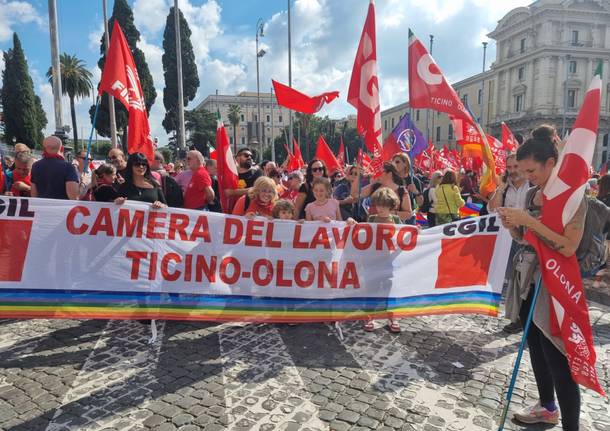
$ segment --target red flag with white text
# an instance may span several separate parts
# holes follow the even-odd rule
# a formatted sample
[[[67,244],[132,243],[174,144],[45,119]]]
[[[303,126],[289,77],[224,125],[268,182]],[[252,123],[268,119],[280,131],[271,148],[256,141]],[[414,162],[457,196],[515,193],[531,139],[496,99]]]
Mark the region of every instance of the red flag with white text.
[[[230,213],[234,204],[234,199],[225,194],[225,189],[237,189],[238,185],[238,173],[236,164],[231,149],[226,130],[222,121],[218,120],[217,125],[216,141],[217,163],[217,176],[219,188],[220,202],[224,213]]]
[[[552,335],[561,336],[565,349],[573,380],[603,395],[605,394],[599,383],[595,365],[596,359],[588,308],[583,288],[579,265],[574,254],[568,257],[551,248],[529,230],[524,237],[536,250],[540,264],[544,285],[551,297]],[[541,218],[542,224],[562,235],[565,228],[575,215],[582,204],[595,148],[599,118],[602,85],[600,64],[587,92],[571,132],[547,183],[542,192],[543,201]]]
[[[409,29],[409,49],[408,68],[409,90],[409,103],[412,108],[424,108],[446,113],[460,119],[473,123],[473,120],[455,91],[448,82],[430,54],[424,46]]]
[[[138,152],[144,154],[151,164],[154,157],[154,146],[150,134],[150,128],[143,94],[133,56],[118,22],[115,20],[106,60],[99,87],[99,93],[106,92],[121,102],[128,111],[128,153],[132,154]]]
[[[348,93],[348,102],[357,109],[357,130],[363,136],[367,149],[377,157],[381,156],[382,144],[382,137],[379,95],[379,84],[377,70],[375,21],[375,14],[374,1],[370,0],[368,11],[361,36],[354,63]]]

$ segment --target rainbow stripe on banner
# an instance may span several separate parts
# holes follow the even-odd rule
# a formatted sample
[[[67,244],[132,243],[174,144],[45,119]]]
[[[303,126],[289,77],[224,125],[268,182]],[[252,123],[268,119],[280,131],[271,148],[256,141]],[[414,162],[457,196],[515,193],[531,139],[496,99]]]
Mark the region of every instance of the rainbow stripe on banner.
[[[329,321],[410,317],[425,315],[456,314],[481,314],[497,316],[501,294],[479,291],[474,291],[415,296],[403,298],[301,299],[223,295],[203,295],[160,293],[145,293],[73,290],[0,289],[0,316],[4,318],[114,319],[145,319],[260,322],[310,322]]]

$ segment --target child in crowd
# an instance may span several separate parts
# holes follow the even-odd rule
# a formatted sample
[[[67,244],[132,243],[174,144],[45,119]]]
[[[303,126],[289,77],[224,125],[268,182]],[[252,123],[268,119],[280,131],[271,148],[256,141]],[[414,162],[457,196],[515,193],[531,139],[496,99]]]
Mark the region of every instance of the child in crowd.
[[[372,223],[401,224],[401,221],[398,215],[393,213],[398,207],[400,201],[397,194],[391,189],[387,187],[381,187],[371,195],[371,203],[375,206],[377,210],[376,214],[368,216],[367,222]],[[402,332],[399,325],[394,319],[390,318],[388,321],[388,327],[391,333],[396,333]],[[374,323],[371,318],[364,323],[363,328],[365,331],[370,332],[375,329]]]
[[[320,177],[313,180],[312,185],[312,190],[315,200],[305,206],[306,221],[318,221],[329,222],[333,220],[341,221],[342,219],[338,201],[332,198],[332,190],[330,180],[325,177]]]
[[[93,194],[95,201],[102,202],[114,202],[115,199],[119,197],[114,185],[116,178],[116,169],[114,165],[106,163],[99,166],[94,172],[94,178],[95,186],[93,189]]]
[[[294,205],[290,200],[284,199],[280,199],[275,202],[272,213],[274,219],[289,220],[293,220],[296,211]]]

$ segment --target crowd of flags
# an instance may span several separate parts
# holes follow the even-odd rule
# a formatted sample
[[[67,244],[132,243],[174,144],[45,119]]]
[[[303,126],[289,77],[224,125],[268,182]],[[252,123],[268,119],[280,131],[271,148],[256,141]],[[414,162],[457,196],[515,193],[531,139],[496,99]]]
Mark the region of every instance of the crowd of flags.
[[[380,171],[384,160],[388,160],[397,152],[408,153],[414,167],[430,173],[436,170],[468,168],[481,171],[480,193],[487,197],[495,190],[498,174],[504,170],[505,154],[517,149],[517,141],[507,125],[502,122],[502,140],[487,135],[453,88],[423,44],[409,30],[408,53],[409,105],[416,109],[429,109],[448,114],[452,122],[457,142],[461,149],[435,148],[414,125],[409,115],[404,115],[386,140],[382,143],[381,113],[379,100],[374,1],[370,0],[353,67],[347,99],[357,111],[357,129],[365,143],[359,151],[355,162],[373,176]],[[551,312],[555,333],[563,338],[571,371],[575,381],[602,394],[595,369],[596,359],[586,301],[575,299],[582,294],[582,283],[575,256],[567,258],[552,250],[533,235],[526,237],[537,250],[543,270],[543,279],[552,298]],[[593,79],[573,129],[550,180],[543,190],[544,202],[542,216],[543,224],[561,233],[581,202],[589,175],[597,132],[601,92],[601,67]],[[129,114],[128,153],[142,152],[152,161],[154,149],[141,87],[133,58],[119,24],[115,21],[105,66],[98,92],[107,92],[124,104]],[[221,202],[226,209],[228,197],[224,195],[224,190],[237,188],[238,172],[223,123],[219,119],[216,138],[216,154]],[[278,104],[311,115],[340,96],[338,91],[325,92],[317,96],[309,96],[273,80]],[[343,141],[336,156],[323,138],[319,136],[316,149],[316,158],[324,161],[329,171],[343,170],[346,160]],[[566,271],[565,276],[574,287],[571,294],[542,265],[544,259],[556,259]],[[297,141],[286,147],[289,170],[301,169],[305,164]],[[475,203],[463,208],[464,216],[479,213]],[[419,215],[418,224],[426,221]]]

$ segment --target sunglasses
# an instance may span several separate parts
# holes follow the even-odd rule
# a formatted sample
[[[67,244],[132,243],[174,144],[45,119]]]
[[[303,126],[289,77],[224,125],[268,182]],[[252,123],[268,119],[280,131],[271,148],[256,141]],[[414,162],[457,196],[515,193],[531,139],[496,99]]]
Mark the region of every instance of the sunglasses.
[[[112,160],[116,160],[119,158],[116,156],[111,156],[107,159]]]
[[[245,158],[251,158],[253,157],[252,154],[242,154],[244,153],[241,154],[239,155]]]
[[[135,162],[134,161],[133,166],[140,167],[148,167],[148,163],[146,162]]]
[[[310,169],[312,170],[310,171],[315,172],[323,172],[324,170],[324,168],[322,167],[315,167]]]

